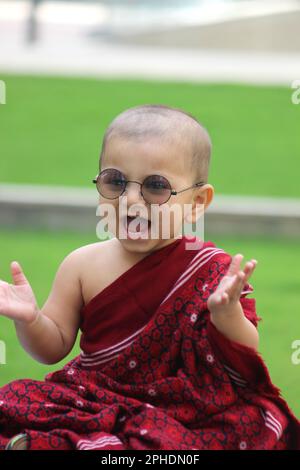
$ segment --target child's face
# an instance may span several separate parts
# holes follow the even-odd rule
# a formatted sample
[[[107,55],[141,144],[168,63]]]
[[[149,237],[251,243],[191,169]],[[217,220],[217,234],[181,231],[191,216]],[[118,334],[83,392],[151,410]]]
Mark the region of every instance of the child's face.
[[[142,183],[148,175],[161,175],[168,179],[173,190],[179,191],[188,187],[195,183],[190,167],[190,156],[188,146],[175,139],[172,143],[156,138],[149,138],[142,142],[132,139],[127,139],[120,137],[112,137],[106,146],[104,160],[100,171],[110,168],[118,169],[124,175],[126,180],[135,181]],[[159,207],[176,205],[182,217],[168,217],[167,221],[170,230],[168,236],[161,230],[163,226],[161,217],[165,217],[165,215],[159,217],[158,230],[159,237],[151,240],[151,229],[147,238],[120,238],[119,229],[119,218],[120,202],[122,198],[127,198],[127,208],[125,204],[125,215],[139,215],[138,208],[142,209],[141,217],[146,217],[154,223],[151,214],[151,205],[146,202],[140,192],[142,187],[137,183],[129,182],[122,196],[115,199],[107,199],[100,195],[100,203],[111,204],[114,208],[116,215],[116,231],[115,235],[119,240],[125,249],[132,252],[145,253],[158,249],[172,242],[176,237],[181,235],[182,225],[184,218],[184,204],[191,204],[195,198],[200,205],[203,201],[199,195],[203,193],[205,186],[195,189],[190,189],[177,195],[171,195],[170,199]]]

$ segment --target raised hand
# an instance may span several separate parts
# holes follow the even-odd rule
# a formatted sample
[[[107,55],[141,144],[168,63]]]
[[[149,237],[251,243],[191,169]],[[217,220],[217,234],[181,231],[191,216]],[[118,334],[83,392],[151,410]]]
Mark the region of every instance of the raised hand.
[[[23,321],[26,323],[31,323],[37,318],[38,312],[38,306],[32,289],[22,270],[19,262],[13,261],[10,266],[13,280],[13,284],[10,284],[0,279],[0,315],[5,316],[11,319],[19,321]]]
[[[240,266],[243,256],[242,254],[236,254],[233,258],[226,275],[222,278],[217,288],[214,293],[210,295],[207,302],[207,306],[211,313],[217,314],[221,312],[225,313],[230,312],[234,304],[238,302],[244,286],[252,274],[258,262],[254,259],[248,262],[247,262],[243,270],[240,270]]]

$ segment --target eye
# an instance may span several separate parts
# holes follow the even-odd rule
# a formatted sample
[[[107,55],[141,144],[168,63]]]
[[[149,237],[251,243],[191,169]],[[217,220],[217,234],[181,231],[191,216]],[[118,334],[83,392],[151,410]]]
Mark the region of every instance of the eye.
[[[170,186],[167,180],[163,177],[155,176],[152,177],[148,177],[150,178],[145,182],[145,187],[150,190],[165,190],[170,188]]]
[[[118,179],[113,179],[109,181],[109,185],[110,184],[117,186],[123,186],[124,182],[124,180]]]
[[[108,185],[117,187],[122,186],[124,185],[125,179],[121,172],[115,170],[109,169],[103,173],[102,178],[103,183]]]
[[[166,184],[163,182],[155,181],[153,181],[149,183],[148,182],[147,187],[149,187],[153,189],[164,189],[166,188]]]

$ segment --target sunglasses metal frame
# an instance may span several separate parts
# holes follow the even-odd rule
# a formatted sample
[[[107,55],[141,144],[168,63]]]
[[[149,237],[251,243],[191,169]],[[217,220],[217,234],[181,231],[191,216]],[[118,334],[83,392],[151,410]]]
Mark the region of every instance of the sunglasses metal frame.
[[[125,180],[125,184],[124,188],[121,193],[117,197],[111,198],[107,198],[101,194],[97,187],[97,189],[100,194],[107,199],[109,199],[113,200],[119,198],[125,192],[127,185],[127,183],[132,182],[139,184],[141,188],[140,193],[143,198],[147,204],[151,204],[145,198],[142,192],[142,187],[147,178],[151,176],[158,176],[164,178],[169,183],[170,187],[170,195],[167,200],[162,203],[158,204],[159,205],[165,204],[169,200],[172,195],[176,195],[193,188],[202,186],[208,183],[202,182],[201,181],[193,184],[193,185],[178,191],[171,189],[171,186],[169,182],[166,178],[161,175],[159,175],[154,174],[146,177],[142,183],[132,180]],[[99,176],[105,171],[109,169],[111,168],[109,168],[103,170],[98,174],[96,176],[92,181],[95,184],[97,184]],[[111,169],[115,170],[116,169],[112,168]]]

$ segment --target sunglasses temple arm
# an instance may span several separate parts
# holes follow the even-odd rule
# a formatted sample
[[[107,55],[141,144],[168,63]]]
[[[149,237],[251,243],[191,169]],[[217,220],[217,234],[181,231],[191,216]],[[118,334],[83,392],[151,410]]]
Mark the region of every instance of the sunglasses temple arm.
[[[179,191],[173,191],[173,189],[171,194],[174,195],[181,193],[192,188],[198,187],[203,185],[207,183],[201,182],[203,183],[197,183],[189,187]]]

